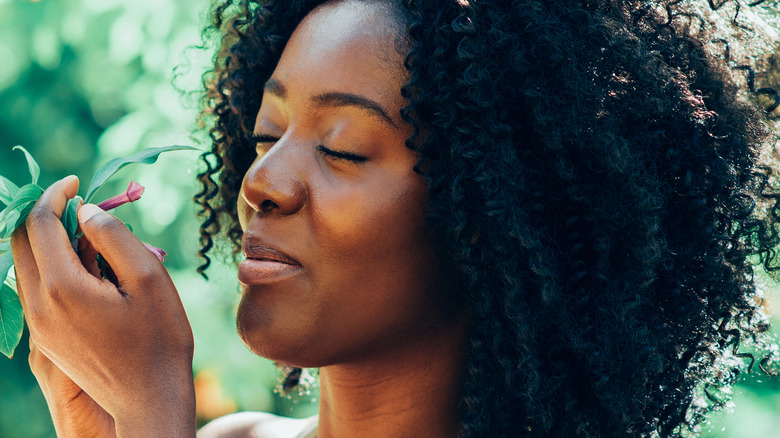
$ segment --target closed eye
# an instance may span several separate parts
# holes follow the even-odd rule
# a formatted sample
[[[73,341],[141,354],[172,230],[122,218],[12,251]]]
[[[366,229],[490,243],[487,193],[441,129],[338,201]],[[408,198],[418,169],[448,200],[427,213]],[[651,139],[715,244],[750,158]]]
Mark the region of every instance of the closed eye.
[[[271,146],[279,140],[279,138],[266,135],[251,134],[249,138],[250,142],[254,142],[258,148],[262,144],[270,144]]]
[[[325,156],[337,160],[341,160],[351,162],[357,164],[361,164],[366,162],[367,158],[362,156],[347,152],[342,151],[338,151],[330,149],[322,145],[317,146],[317,150]]]
[[[366,157],[355,154],[349,152],[333,150],[323,145],[319,145],[316,149],[324,156],[339,161],[345,161],[357,164],[361,164],[367,161]],[[267,135],[259,134],[251,134],[250,141],[255,143],[258,150],[261,146],[266,150],[268,149],[279,140],[279,138]]]

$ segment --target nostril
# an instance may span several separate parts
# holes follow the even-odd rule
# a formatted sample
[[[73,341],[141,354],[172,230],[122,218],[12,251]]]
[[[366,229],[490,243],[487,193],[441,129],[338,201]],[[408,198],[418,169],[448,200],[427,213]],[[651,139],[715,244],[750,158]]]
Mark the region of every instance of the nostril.
[[[260,207],[260,211],[265,212],[269,212],[274,209],[278,209],[279,207],[276,203],[270,200],[266,199],[261,203]]]

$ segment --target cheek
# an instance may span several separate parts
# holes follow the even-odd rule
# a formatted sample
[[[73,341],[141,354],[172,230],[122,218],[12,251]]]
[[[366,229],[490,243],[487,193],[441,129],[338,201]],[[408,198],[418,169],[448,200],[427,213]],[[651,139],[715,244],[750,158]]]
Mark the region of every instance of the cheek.
[[[354,198],[350,201],[333,199],[329,206],[335,214],[324,215],[315,232],[317,241],[316,247],[322,250],[315,281],[329,296],[323,298],[330,310],[349,308],[368,319],[375,318],[404,319],[404,313],[418,307],[415,303],[426,299],[430,294],[428,290],[430,277],[435,277],[437,270],[432,248],[423,233],[425,214],[424,196],[420,187],[409,187],[400,190],[396,183],[396,190],[379,190],[372,196]]]
[[[375,184],[364,190],[358,190],[331,197],[321,206],[328,210],[315,219],[316,226],[315,231],[321,247],[336,251],[342,256],[354,259],[360,264],[381,261],[387,262],[408,257],[426,243],[423,237],[423,228],[425,217],[425,200],[423,187],[414,185],[404,186],[396,182],[384,184]]]

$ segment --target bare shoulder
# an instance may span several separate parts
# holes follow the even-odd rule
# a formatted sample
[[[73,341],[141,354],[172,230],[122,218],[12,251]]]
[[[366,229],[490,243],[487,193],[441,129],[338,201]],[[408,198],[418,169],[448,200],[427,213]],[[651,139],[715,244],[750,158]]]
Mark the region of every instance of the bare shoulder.
[[[317,417],[312,417],[301,419],[288,418],[262,412],[240,412],[217,418],[204,426],[197,432],[197,438],[295,438],[304,437],[316,429]]]

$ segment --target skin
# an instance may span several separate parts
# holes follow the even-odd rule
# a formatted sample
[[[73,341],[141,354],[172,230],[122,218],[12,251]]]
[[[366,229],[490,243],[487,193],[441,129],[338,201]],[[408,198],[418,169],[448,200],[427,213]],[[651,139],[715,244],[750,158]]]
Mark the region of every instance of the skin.
[[[247,346],[259,355],[292,365],[321,367],[320,437],[456,436],[459,371],[465,319],[442,308],[441,301],[451,300],[447,276],[425,230],[426,182],[412,170],[418,157],[404,145],[412,130],[399,116],[405,102],[399,92],[406,79],[402,55],[393,44],[399,31],[380,5],[346,2],[324,5],[307,16],[294,32],[265,88],[254,131],[260,138],[258,156],[243,180],[238,209],[246,243],[256,235],[266,245],[285,253],[301,265],[293,274],[251,285],[252,275],[242,278],[243,295],[238,312],[238,331]],[[332,105],[327,93],[355,95],[381,109],[387,118],[358,105]],[[358,156],[365,160],[357,163],[318,150],[318,146]]]
[[[467,319],[457,307],[450,278],[425,229],[426,189],[424,180],[411,170],[418,157],[403,144],[412,130],[398,115],[405,103],[399,90],[407,78],[395,40],[399,29],[382,5],[347,1],[322,5],[306,17],[293,34],[265,90],[254,130],[260,137],[257,157],[243,180],[238,208],[248,260],[238,268],[243,292],[237,315],[238,332],[245,344],[257,354],[291,365],[320,367],[321,391],[319,437],[457,437],[459,424],[457,415]],[[59,220],[67,200],[77,193],[77,181],[69,177],[46,190],[28,219],[26,229],[16,233],[12,241],[22,302],[30,326],[33,351],[29,360],[46,396],[60,436],[194,436],[194,395],[191,370],[192,336],[178,296],[163,266],[117,219],[88,205],[79,209],[80,226],[86,238],[80,258],[72,251]],[[258,248],[270,248],[295,260],[280,275],[262,276],[279,265],[255,260]],[[118,285],[99,279],[94,268],[94,256],[99,250],[118,274]],[[246,436],[247,426],[226,421],[218,436]]]
[[[402,58],[387,41],[393,39],[396,31],[377,11],[376,6],[347,3],[322,7],[306,18],[292,36],[265,90],[254,131],[256,135],[280,140],[258,142],[258,156],[243,179],[238,208],[246,248],[255,239],[288,255],[302,265],[293,275],[249,285],[254,277],[242,278],[243,295],[238,312],[239,333],[248,347],[261,356],[296,366],[318,366],[361,360],[393,344],[413,343],[429,330],[450,330],[447,318],[439,309],[438,286],[447,283],[424,229],[426,188],[424,180],[412,171],[418,157],[403,144],[412,131],[399,115],[404,102],[399,92],[405,78],[400,67]],[[358,96],[376,103],[391,118],[391,123],[360,107],[319,104],[317,96],[335,92]],[[366,158],[358,164],[320,152],[318,146]]]
[[[40,385],[49,406],[58,436],[109,436],[128,437],[193,435],[195,430],[194,411],[194,391],[191,367],[193,347],[192,334],[177,293],[164,267],[120,221],[93,205],[82,206],[78,212],[80,228],[85,237],[80,259],[72,249],[60,219],[67,200],[77,194],[78,180],[74,177],[68,177],[52,185],[41,197],[27,219],[25,228],[14,233],[12,243],[19,295],[30,332],[31,345],[30,366]],[[118,276],[118,285],[100,278],[94,268],[96,252],[101,252]]]

